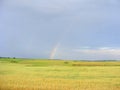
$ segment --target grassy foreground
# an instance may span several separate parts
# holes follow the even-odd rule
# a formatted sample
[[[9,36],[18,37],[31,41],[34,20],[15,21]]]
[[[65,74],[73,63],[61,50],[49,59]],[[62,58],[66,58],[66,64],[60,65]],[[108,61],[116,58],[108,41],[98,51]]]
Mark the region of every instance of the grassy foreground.
[[[0,90],[120,90],[120,62],[89,62],[73,61],[53,60],[29,60],[11,59],[0,59]]]

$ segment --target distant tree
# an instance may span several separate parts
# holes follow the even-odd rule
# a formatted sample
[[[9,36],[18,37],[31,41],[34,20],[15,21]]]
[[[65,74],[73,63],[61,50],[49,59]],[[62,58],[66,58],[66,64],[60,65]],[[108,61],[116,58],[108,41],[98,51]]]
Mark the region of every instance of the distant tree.
[[[18,63],[18,61],[16,60],[12,60],[9,62],[14,63]]]
[[[66,61],[63,63],[67,64],[70,63]]]

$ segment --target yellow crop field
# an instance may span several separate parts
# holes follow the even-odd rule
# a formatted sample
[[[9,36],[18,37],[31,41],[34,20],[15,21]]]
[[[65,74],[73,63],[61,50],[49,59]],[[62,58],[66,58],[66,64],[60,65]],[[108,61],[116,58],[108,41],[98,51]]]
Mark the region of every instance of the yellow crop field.
[[[120,90],[120,62],[83,62],[65,61],[47,60],[22,60],[18,62],[13,62],[1,60],[0,63],[0,90]]]

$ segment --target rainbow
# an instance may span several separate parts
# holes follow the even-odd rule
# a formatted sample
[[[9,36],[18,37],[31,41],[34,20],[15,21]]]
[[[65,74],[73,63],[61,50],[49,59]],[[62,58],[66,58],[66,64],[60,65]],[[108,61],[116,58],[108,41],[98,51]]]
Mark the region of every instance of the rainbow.
[[[54,59],[55,56],[58,49],[60,45],[60,43],[57,43],[56,45],[51,52],[50,57],[50,59]]]
[[[64,39],[66,35],[70,30],[67,30],[63,31],[59,40],[57,41],[59,41],[52,50],[50,54],[50,58],[48,59],[54,59],[55,56],[60,45],[62,40]]]

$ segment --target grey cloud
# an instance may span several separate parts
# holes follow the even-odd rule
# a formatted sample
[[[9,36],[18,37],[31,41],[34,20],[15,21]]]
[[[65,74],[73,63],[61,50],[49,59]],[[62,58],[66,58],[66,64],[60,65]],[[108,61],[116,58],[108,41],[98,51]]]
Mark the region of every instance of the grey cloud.
[[[66,49],[62,51],[59,51],[57,55],[56,54],[56,58],[61,58],[62,56],[62,59],[75,59],[79,60],[77,59],[82,60],[119,60],[120,58],[120,49],[118,48],[103,47],[98,48],[94,49],[89,47],[90,48],[83,48],[79,49],[71,50]]]
[[[119,10],[120,8],[120,4],[118,0],[98,0],[100,1],[92,0],[4,0],[2,6],[2,10],[0,20],[0,30],[2,34],[0,37],[4,39],[0,39],[0,42],[2,42],[1,47],[5,48],[6,50],[4,54],[7,52],[8,53],[7,55],[12,54],[10,53],[15,54],[19,57],[19,54],[23,56],[31,56],[31,58],[33,54],[34,57],[45,56],[47,57],[54,46],[58,41],[59,40],[60,40],[62,36],[63,38],[61,42],[62,43],[59,50],[66,47],[72,47],[69,49],[76,47],[84,45],[91,45],[96,46],[100,45],[106,46],[107,43],[107,45],[114,44],[119,45],[118,40],[119,32],[116,30],[119,30],[120,14]],[[66,51],[66,57],[70,56],[72,58],[78,57],[78,58],[82,57],[82,58],[86,57],[86,54],[83,54],[79,55],[78,53],[74,53],[70,51]],[[66,35],[61,35],[67,30],[70,31],[64,34]],[[110,30],[115,32],[117,33],[110,33]],[[61,57],[65,57],[65,56],[61,54]],[[60,52],[61,51],[58,51],[58,56]],[[96,57],[100,57],[99,55]],[[115,36],[113,37],[110,36]]]

